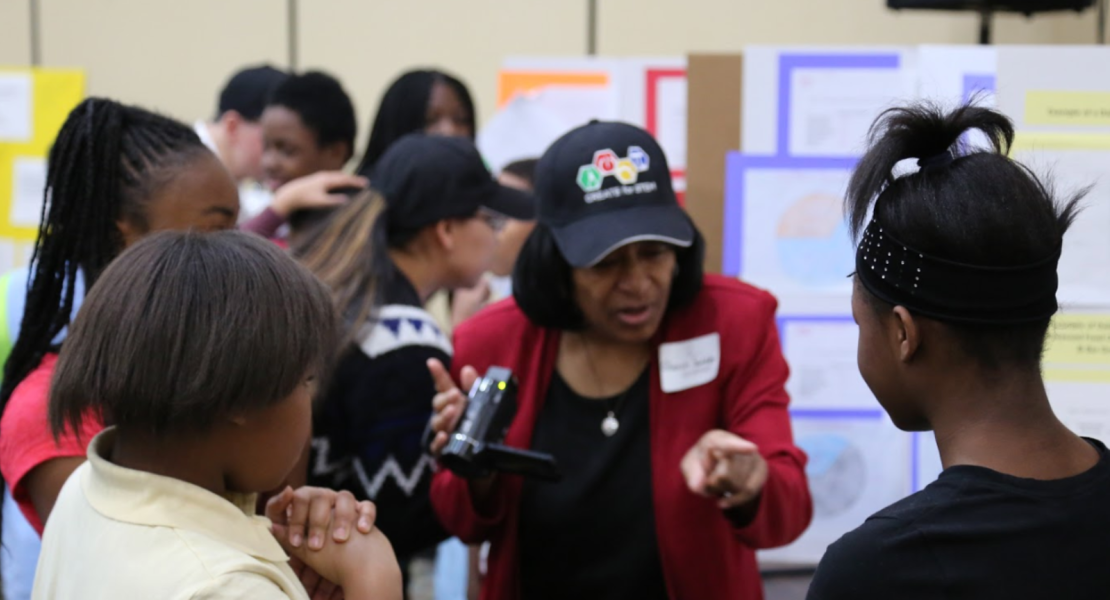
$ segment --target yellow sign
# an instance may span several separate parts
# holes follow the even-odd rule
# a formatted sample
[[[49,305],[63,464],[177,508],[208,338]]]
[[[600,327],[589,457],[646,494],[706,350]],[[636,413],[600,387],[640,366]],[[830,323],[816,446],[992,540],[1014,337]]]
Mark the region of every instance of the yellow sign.
[[[28,138],[20,141],[0,141],[0,237],[22,241],[34,241],[38,233],[37,218],[33,218],[34,207],[23,206],[31,188],[37,186],[41,188],[44,172],[43,166],[51,145],[70,111],[83,100],[85,92],[85,77],[83,71],[66,69],[14,69],[0,68],[0,76],[17,76],[31,77],[31,93],[30,114],[19,115],[30,120],[25,129],[31,134]]]
[[[1025,124],[1029,125],[1110,127],[1110,92],[1073,92],[1051,91],[1030,91],[1026,93],[1025,114]]]
[[[1053,319],[1046,344],[1043,362],[1045,379],[1056,381],[1068,381],[1102,383],[1110,383],[1110,314],[1060,314]]]
[[[1036,150],[1089,150],[1110,151],[1110,134],[1049,133],[1031,132],[1018,132],[1011,150],[1015,151]]]

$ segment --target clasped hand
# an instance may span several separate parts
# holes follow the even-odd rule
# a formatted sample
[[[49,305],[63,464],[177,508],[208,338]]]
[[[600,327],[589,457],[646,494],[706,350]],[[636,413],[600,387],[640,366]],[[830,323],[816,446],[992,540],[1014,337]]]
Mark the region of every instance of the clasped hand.
[[[376,516],[376,507],[369,501],[357,501],[350,492],[311,487],[287,488],[267,502],[265,513],[272,523],[271,532],[290,556],[290,564],[313,600],[341,600],[348,597],[344,589],[365,588],[368,578],[378,587],[393,588],[376,584],[392,579],[395,571],[398,585],[400,581],[400,573],[391,547],[383,535],[373,527]]]

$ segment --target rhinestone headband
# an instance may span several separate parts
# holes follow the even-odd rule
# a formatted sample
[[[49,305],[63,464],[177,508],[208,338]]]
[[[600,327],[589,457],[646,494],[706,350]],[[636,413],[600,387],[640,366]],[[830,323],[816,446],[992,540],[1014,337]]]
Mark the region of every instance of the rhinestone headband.
[[[917,250],[899,241],[876,220],[871,220],[857,248],[856,263],[857,275],[865,289],[887,303],[904,306],[914,313],[944,321],[989,324],[1012,324],[1049,319],[1057,310],[1056,292],[1058,287],[1057,266],[1060,255],[1059,246],[1051,256],[1032,264],[1013,267],[976,266],[942,259]]]

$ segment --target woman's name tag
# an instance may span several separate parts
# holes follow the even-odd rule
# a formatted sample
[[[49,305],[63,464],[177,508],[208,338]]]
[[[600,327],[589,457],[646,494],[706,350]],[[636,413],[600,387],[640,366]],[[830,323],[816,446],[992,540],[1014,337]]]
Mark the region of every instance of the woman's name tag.
[[[684,341],[661,344],[659,348],[660,381],[662,390],[666,393],[673,393],[693,388],[714,381],[719,373],[720,361],[720,337],[718,333],[713,333]]]

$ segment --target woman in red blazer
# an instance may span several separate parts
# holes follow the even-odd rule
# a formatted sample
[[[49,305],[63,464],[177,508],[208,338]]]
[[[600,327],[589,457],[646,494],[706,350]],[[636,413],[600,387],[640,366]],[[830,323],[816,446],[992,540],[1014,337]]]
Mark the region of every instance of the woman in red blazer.
[[[518,411],[505,439],[508,445],[552,454],[560,466],[562,481],[547,483],[506,475],[467,480],[443,469],[433,478],[432,503],[446,528],[467,543],[492,542],[482,596],[485,600],[592,598],[757,599],[763,596],[754,550],[787,544],[804,532],[813,510],[804,474],[805,456],[793,443],[784,388],[788,372],[776,333],[774,297],[738,281],[701,273],[704,242],[676,200],[663,151],[646,131],[624,124],[595,122],[568,133],[549,149],[538,166],[539,225],[524,247],[514,274],[514,300],[496,304],[455,330],[454,378],[433,360],[430,366],[437,380],[432,450],[438,454],[457,424],[466,400],[454,381],[466,389],[492,364],[511,368],[519,381]]]

